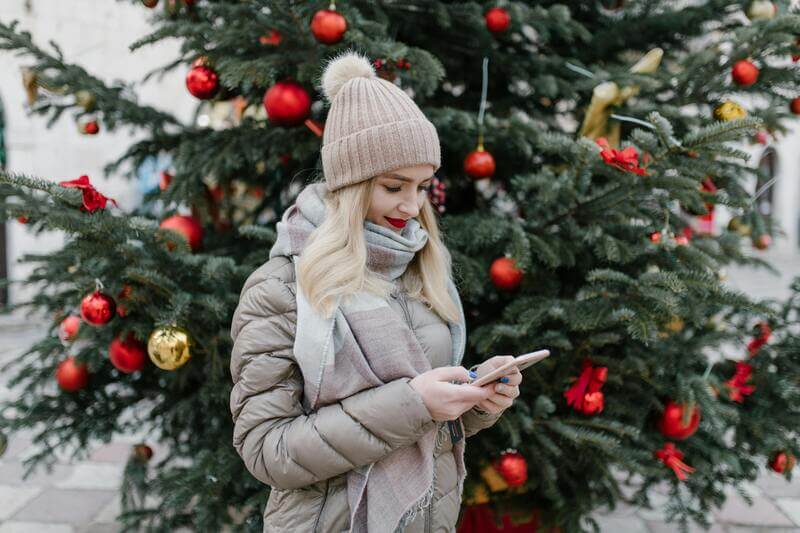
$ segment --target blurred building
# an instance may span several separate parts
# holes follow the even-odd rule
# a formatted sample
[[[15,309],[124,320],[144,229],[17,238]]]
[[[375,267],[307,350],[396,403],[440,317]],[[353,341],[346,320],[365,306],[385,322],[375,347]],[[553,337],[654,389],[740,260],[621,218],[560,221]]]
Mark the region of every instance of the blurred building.
[[[118,80],[137,82],[147,74],[180,55],[179,41],[169,41],[130,52],[127,47],[152,29],[147,20],[153,12],[139,3],[102,0],[0,0],[0,19],[5,25],[16,19],[21,28],[30,32],[35,43],[45,50],[51,50],[48,43],[51,39],[61,47],[67,62],[79,64],[89,72],[108,83]],[[124,127],[111,133],[103,131],[93,136],[79,134],[75,118],[68,111],[48,130],[45,117],[28,114],[27,97],[22,78],[22,68],[33,63],[32,59],[2,49],[0,56],[0,103],[2,114],[0,129],[4,138],[7,170],[57,181],[72,180],[86,173],[100,192],[117,200],[122,209],[127,211],[141,200],[141,186],[120,176],[104,176],[102,169],[107,163],[116,159],[141,136],[141,132]],[[59,232],[48,232],[36,235],[25,225],[10,219],[0,229],[0,276],[17,281],[27,278],[31,265],[18,263],[18,259],[26,253],[39,253],[62,248],[64,235]],[[184,78],[187,69],[178,69],[160,79],[155,77],[138,88],[137,95],[140,102],[168,111],[184,121],[191,120],[198,103],[185,89]],[[24,301],[35,288],[12,285],[9,296],[12,302]]]

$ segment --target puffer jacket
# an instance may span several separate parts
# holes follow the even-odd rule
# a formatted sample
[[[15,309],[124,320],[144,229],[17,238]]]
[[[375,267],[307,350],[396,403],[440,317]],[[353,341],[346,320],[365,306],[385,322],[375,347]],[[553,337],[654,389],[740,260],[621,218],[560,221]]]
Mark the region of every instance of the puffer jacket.
[[[295,272],[290,257],[276,256],[254,271],[244,283],[231,325],[232,349],[231,371],[234,384],[229,401],[234,423],[233,444],[251,474],[271,488],[264,515],[264,532],[340,532],[349,530],[349,508],[346,491],[346,474],[353,468],[380,460],[394,450],[414,443],[432,427],[436,427],[434,496],[431,503],[404,531],[411,533],[453,532],[459,515],[460,501],[457,486],[456,465],[447,423],[433,421],[421,397],[409,384],[410,378],[402,378],[358,393],[312,412],[306,412],[302,404],[303,378],[292,353],[296,328]],[[407,321],[434,367],[449,365],[452,347],[449,327],[421,302],[399,292],[389,299],[390,306]],[[465,438],[495,423],[499,415],[487,413],[474,408],[461,416]]]

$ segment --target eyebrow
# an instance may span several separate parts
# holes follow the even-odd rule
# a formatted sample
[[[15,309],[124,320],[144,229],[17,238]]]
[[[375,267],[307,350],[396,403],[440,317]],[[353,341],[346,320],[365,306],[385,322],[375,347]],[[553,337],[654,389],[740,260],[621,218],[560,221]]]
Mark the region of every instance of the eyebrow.
[[[391,178],[396,179],[407,182],[412,182],[413,180],[411,178],[397,174],[391,173],[387,174],[386,175],[386,176]],[[423,180],[423,182],[431,179],[435,176],[431,176]]]

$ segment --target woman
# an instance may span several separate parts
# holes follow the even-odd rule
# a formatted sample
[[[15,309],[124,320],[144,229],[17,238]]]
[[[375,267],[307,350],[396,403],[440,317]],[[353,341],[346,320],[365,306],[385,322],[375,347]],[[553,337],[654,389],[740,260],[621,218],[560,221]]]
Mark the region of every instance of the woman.
[[[462,306],[451,276],[450,254],[441,242],[434,213],[427,199],[426,186],[441,163],[437,131],[403,90],[376,76],[368,59],[349,51],[327,64],[321,87],[331,105],[324,131],[322,156],[325,181],[307,185],[277,223],[278,236],[267,261],[246,280],[230,329],[233,341],[231,409],[235,425],[233,443],[252,475],[272,488],[264,515],[264,532],[417,532],[454,531],[460,508],[464,476],[464,439],[493,424],[518,394],[521,375],[517,369],[499,383],[479,387],[462,384],[505,362],[510,356],[492,357],[471,372],[460,366],[466,335]]]

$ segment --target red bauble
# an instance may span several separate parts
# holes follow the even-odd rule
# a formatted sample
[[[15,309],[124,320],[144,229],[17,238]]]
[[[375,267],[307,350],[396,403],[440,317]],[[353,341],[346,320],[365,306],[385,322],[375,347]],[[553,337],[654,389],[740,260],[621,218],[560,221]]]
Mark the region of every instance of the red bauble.
[[[334,10],[325,9],[318,11],[314,14],[310,23],[311,32],[318,41],[324,44],[334,44],[340,41],[343,37],[347,29],[347,21],[341,14]]]
[[[121,290],[117,295],[117,301],[119,302],[117,305],[117,314],[121,317],[125,317],[128,312],[127,306],[122,302],[130,296],[131,289],[130,285],[125,284]]]
[[[769,462],[769,467],[774,471],[778,473],[783,473],[786,471],[791,471],[794,467],[796,463],[796,460],[793,454],[781,451],[774,455]]]
[[[771,239],[770,235],[766,234],[761,234],[755,239],[754,244],[755,247],[760,250],[764,250],[768,248],[771,244]]]
[[[737,85],[744,86],[749,86],[753,84],[757,81],[759,74],[759,69],[751,62],[747,60],[740,60],[733,65],[731,73],[733,80]]]
[[[96,291],[84,297],[81,303],[80,313],[83,320],[93,326],[99,326],[108,323],[114,316],[116,309],[116,305],[114,299],[110,296],[99,291]]]
[[[18,222],[22,224],[26,224],[28,220],[28,218],[24,216],[19,216],[21,217],[17,217]]]
[[[515,290],[520,284],[523,278],[524,274],[521,270],[517,269],[514,259],[506,257],[502,257],[494,260],[490,268],[489,274],[492,281],[497,288],[505,290]]]
[[[87,365],[83,363],[76,363],[74,357],[70,356],[59,364],[56,370],[55,375],[57,381],[62,390],[69,392],[74,392],[84,388],[88,384],[89,374]]]
[[[522,485],[526,482],[528,477],[527,466],[527,462],[523,455],[517,452],[504,452],[493,466],[501,475],[510,487],[514,487]]]
[[[153,457],[153,452],[151,447],[143,443],[139,443],[133,447],[133,454],[136,458],[145,463],[149,461]]]
[[[96,135],[99,131],[99,123],[95,120],[91,120],[83,124],[81,129],[82,133],[90,135]]]
[[[650,241],[656,244],[660,243],[662,239],[662,235],[660,231],[657,231],[650,234]]]
[[[291,81],[283,81],[277,83],[266,92],[263,99],[263,104],[270,120],[273,124],[283,126],[295,126],[303,123],[309,115],[311,103],[310,97],[304,88],[298,83]]]
[[[658,428],[665,437],[677,440],[684,440],[693,434],[698,427],[700,419],[700,411],[698,406],[695,405],[687,424],[683,424],[683,416],[687,405],[678,404],[672,401],[668,401],[666,405],[663,413],[658,423]]]
[[[188,90],[195,97],[202,100],[210,99],[216,92],[219,86],[219,82],[217,73],[206,65],[200,64],[192,67],[187,74],[185,82]]]
[[[109,347],[109,358],[112,364],[119,370],[124,373],[130,373],[143,369],[146,358],[146,350],[144,345],[133,337],[133,335],[129,335],[124,341],[117,337],[113,339]]]
[[[143,5],[146,7],[151,8],[155,8],[158,4],[158,0],[142,0]]]
[[[488,30],[494,33],[498,33],[506,30],[510,24],[510,14],[504,9],[499,7],[495,7],[488,10],[485,14],[485,22]]]
[[[282,40],[282,35],[279,30],[271,29],[266,35],[259,37],[259,42],[262,44],[275,46],[279,45]]]
[[[169,186],[173,177],[170,173],[166,171],[161,171],[159,185],[160,190],[166,190]]]
[[[673,240],[674,240],[675,244],[679,245],[680,246],[684,246],[688,245],[689,241],[689,238],[685,235],[677,235],[679,236],[675,236]]]
[[[495,169],[495,161],[492,154],[480,147],[471,152],[465,157],[463,165],[465,173],[474,179],[490,178],[494,175]]]
[[[62,321],[59,327],[59,337],[62,342],[66,342],[74,340],[76,338],[80,325],[81,319],[76,315],[70,315]]]
[[[198,250],[202,244],[203,236],[203,229],[199,221],[195,217],[184,215],[174,215],[163,220],[160,225],[160,228],[173,230],[181,234],[187,240],[192,251]],[[174,249],[174,244],[168,242],[167,246],[170,250]]]
[[[790,109],[793,114],[795,114],[800,115],[800,97],[797,97],[792,100],[790,104]]]

